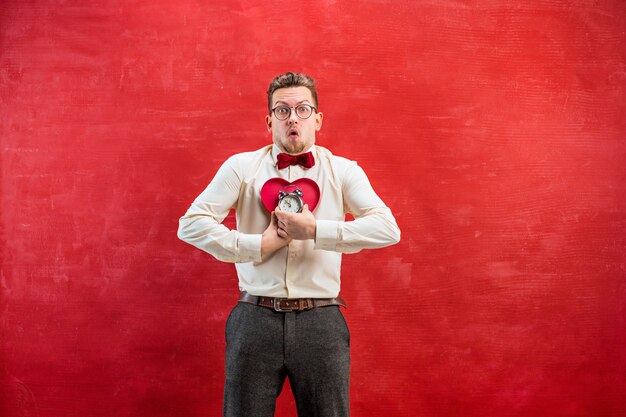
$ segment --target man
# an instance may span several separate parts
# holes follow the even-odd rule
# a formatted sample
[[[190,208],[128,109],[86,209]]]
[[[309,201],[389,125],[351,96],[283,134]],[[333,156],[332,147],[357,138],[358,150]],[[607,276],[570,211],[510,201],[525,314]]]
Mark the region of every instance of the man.
[[[208,186],[196,199],[180,221],[178,237],[222,261],[235,263],[241,292],[239,302],[230,313],[226,325],[226,376],[224,400],[224,417],[271,417],[285,378],[289,378],[296,401],[299,417],[345,417],[349,415],[349,332],[339,307],[346,305],[339,296],[341,254],[391,245],[399,242],[400,232],[391,212],[373,190],[364,172],[355,162],[333,155],[326,149],[315,145],[315,136],[322,126],[323,115],[319,110],[314,79],[304,74],[287,73],[274,78],[268,90],[267,130],[272,134],[273,144],[256,151],[234,155],[224,163]],[[305,178],[315,181],[319,189],[319,203],[314,207],[303,206],[299,213],[264,207],[260,191],[271,178],[281,178],[290,183]],[[230,230],[221,223],[232,207],[236,210],[237,230]],[[347,211],[356,218],[352,221],[344,221]]]

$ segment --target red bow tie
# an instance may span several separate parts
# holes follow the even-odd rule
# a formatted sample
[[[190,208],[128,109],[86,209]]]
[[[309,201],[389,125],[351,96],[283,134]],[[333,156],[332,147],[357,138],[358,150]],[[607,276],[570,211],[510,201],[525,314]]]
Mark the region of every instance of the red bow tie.
[[[315,162],[312,152],[302,153],[304,154],[295,155],[291,155],[284,153],[279,153],[277,156],[277,165],[279,169],[285,168],[291,165],[300,165],[304,168],[310,168],[314,166]]]

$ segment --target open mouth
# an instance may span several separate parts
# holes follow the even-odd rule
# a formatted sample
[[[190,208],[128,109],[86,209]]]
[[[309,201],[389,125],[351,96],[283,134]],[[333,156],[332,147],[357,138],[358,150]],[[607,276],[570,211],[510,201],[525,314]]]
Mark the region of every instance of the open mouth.
[[[288,133],[288,136],[293,139],[295,139],[299,137],[299,132],[295,129],[290,129]]]

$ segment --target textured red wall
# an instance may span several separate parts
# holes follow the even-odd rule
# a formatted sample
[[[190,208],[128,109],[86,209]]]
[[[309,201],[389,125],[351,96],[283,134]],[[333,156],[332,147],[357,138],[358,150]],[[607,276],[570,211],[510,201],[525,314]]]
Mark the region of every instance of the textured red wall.
[[[271,2],[251,1],[2,1],[0,8],[1,265],[0,276],[0,414],[4,417],[219,416],[221,407],[225,318],[238,295],[234,269],[176,239],[177,221],[227,156],[270,143],[264,124],[266,87],[271,77],[288,70],[307,71],[317,78],[325,122],[317,142],[361,163],[375,187],[397,216],[404,240],[394,247],[344,257],[344,294],[351,307],[345,312],[352,331],[352,415],[446,417],[625,416],[626,368],[626,2],[618,0],[464,1],[321,1]],[[294,416],[293,402],[287,393],[280,398],[278,416]]]

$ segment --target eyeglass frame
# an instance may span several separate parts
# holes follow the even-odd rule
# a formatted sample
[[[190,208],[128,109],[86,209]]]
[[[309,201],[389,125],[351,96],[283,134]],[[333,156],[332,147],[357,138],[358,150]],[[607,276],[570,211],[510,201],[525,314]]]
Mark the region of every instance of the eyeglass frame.
[[[313,114],[313,112],[317,112],[317,107],[311,105],[309,104],[303,103],[295,106],[291,106],[281,105],[275,107],[271,109],[271,114],[273,114],[278,120],[283,121],[287,120],[290,118],[292,113],[292,109],[294,109],[301,106],[308,107],[312,110],[310,115],[307,117],[303,118],[299,116],[297,112],[295,113],[297,118],[301,120],[306,120],[310,118]],[[287,108],[289,109],[289,113],[286,118],[282,119],[281,119],[276,115],[275,110],[279,109],[280,108]]]

